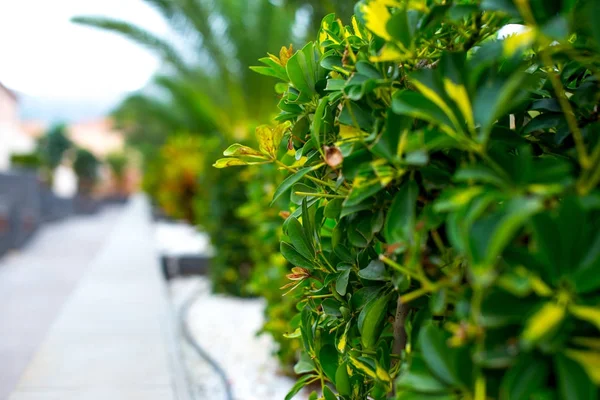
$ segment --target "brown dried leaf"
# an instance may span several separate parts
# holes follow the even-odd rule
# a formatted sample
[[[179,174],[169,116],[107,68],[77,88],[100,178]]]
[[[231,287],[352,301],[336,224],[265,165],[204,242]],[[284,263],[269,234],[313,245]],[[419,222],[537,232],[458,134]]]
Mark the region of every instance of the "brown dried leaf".
[[[343,162],[343,156],[339,148],[335,146],[324,146],[325,162],[331,167],[335,169]]]

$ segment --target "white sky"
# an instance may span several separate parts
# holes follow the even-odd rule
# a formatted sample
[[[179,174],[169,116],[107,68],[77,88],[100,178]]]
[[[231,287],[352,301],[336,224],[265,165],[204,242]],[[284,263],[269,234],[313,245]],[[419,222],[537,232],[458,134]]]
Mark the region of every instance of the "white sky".
[[[168,30],[166,24],[157,12],[141,0],[0,0],[0,82],[13,89],[30,95],[59,98],[82,99],[108,98],[143,87],[159,66],[159,60],[149,52],[124,38],[108,32],[71,23],[70,17],[84,15],[101,15],[127,20],[163,36]]]

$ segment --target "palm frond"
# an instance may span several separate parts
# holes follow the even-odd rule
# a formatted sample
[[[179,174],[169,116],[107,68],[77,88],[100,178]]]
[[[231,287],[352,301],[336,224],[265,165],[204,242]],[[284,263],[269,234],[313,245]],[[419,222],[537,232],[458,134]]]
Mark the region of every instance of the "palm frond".
[[[86,16],[80,16],[72,18],[72,22],[79,24],[102,29],[117,33],[141,45],[159,53],[164,60],[173,66],[182,73],[189,73],[189,68],[183,59],[168,41],[164,40],[150,32],[128,22],[104,17]]]

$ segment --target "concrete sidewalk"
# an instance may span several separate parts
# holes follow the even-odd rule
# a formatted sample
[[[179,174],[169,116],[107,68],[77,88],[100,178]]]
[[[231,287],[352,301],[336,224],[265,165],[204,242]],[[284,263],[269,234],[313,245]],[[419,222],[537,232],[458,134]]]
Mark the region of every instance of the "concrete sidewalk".
[[[5,400],[15,387],[20,377],[36,352],[65,303],[95,256],[102,247],[121,214],[121,209],[110,207],[98,215],[82,217],[73,217],[63,221],[51,223],[43,226],[22,250],[5,255],[0,261],[0,400]]]
[[[9,400],[168,400],[175,399],[173,370],[166,337],[167,317],[167,306],[164,285],[160,277],[146,202],[139,196],[127,205],[107,240],[96,255],[90,254],[91,263],[56,319],[42,344],[23,374],[16,388],[10,396]],[[33,313],[22,315],[23,321],[38,317]]]

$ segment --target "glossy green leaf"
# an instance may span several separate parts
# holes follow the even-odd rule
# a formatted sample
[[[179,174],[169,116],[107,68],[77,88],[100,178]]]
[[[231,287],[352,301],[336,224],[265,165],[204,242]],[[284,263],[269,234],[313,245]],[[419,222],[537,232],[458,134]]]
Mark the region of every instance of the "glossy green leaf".
[[[337,397],[331,390],[328,386],[324,386],[323,389],[323,395],[325,400],[337,400]]]
[[[287,234],[290,239],[293,246],[298,253],[307,259],[310,260],[314,259],[314,250],[312,247],[312,245],[305,236],[302,226],[298,220],[291,216],[287,224]]]
[[[327,204],[325,208],[324,213],[325,217],[329,218],[336,219],[338,218],[340,214],[342,209],[343,199],[331,199]]]
[[[318,77],[316,70],[318,66],[315,61],[314,48],[313,43],[308,43],[305,47],[295,53],[288,61],[286,65],[287,74],[291,82],[300,92],[299,101],[309,101],[315,93],[315,87]]]
[[[273,196],[271,203],[271,205],[283,194],[288,190],[296,183],[301,179],[309,172],[313,169],[309,167],[306,167],[299,170],[293,174],[287,177],[277,188]]]
[[[364,279],[374,281],[384,281],[388,279],[386,272],[385,266],[382,261],[376,260],[372,260],[366,267],[362,269],[358,272],[358,276]]]
[[[359,328],[361,335],[361,342],[364,347],[368,349],[375,346],[383,328],[383,324],[387,312],[387,308],[389,300],[389,294],[375,299],[366,306],[361,312],[364,316],[362,326],[359,322]]]
[[[345,296],[347,291],[348,284],[349,278],[351,271],[351,269],[347,269],[342,272],[338,278],[337,278],[335,287],[337,292],[342,296]]]
[[[313,263],[308,260],[304,257],[291,245],[285,242],[281,242],[280,250],[285,259],[295,266],[304,268],[309,269],[313,269],[314,267]]]
[[[409,180],[403,185],[395,196],[386,218],[384,229],[384,236],[389,243],[412,242],[412,237],[414,230],[416,219],[416,203],[419,189],[415,181]]]
[[[314,143],[316,148],[320,151],[322,151],[322,145],[324,144],[321,138],[321,134],[323,127],[323,120],[325,113],[325,111],[329,101],[327,96],[326,96],[319,100],[318,106],[315,112],[311,127],[311,138]]]
[[[335,379],[336,388],[340,395],[346,396],[350,396],[352,390],[349,376],[347,370],[347,363],[341,363],[336,370]]]
[[[303,352],[302,352],[298,361],[294,366],[294,373],[300,375],[314,371],[315,371],[315,365],[313,361],[308,355],[307,353]]]
[[[336,371],[337,371],[339,365],[338,360],[338,353],[334,346],[330,345],[326,345],[321,348],[319,355],[319,360],[322,368],[328,378],[333,382],[335,382]]]

